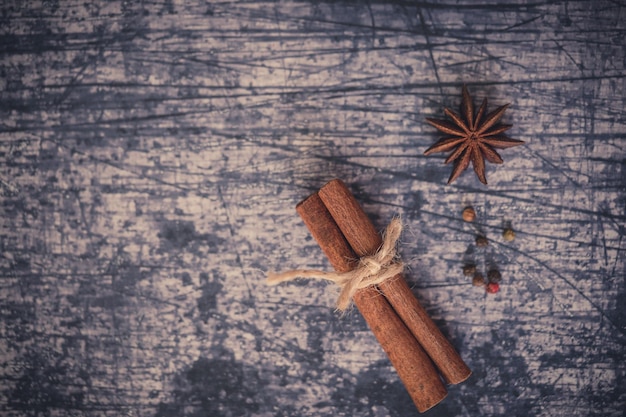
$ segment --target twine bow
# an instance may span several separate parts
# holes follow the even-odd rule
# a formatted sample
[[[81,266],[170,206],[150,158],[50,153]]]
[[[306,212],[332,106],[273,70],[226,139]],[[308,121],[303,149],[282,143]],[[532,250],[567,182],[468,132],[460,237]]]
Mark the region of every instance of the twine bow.
[[[267,280],[268,285],[274,285],[299,278],[327,280],[336,283],[341,289],[337,302],[337,309],[343,312],[347,309],[353,296],[358,290],[379,284],[403,272],[404,264],[398,258],[396,246],[402,230],[402,225],[400,219],[394,218],[387,227],[383,236],[383,243],[376,253],[370,256],[365,256],[359,259],[357,266],[351,271],[341,273],[337,272],[329,272],[318,270],[293,270],[280,273],[269,273]]]

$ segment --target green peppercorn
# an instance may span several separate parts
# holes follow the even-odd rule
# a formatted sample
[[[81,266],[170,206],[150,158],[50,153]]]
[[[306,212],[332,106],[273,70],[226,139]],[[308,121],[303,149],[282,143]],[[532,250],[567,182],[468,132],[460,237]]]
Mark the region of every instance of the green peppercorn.
[[[503,237],[505,241],[509,242],[514,240],[515,238],[515,232],[513,229],[509,228],[505,228],[503,231]]]

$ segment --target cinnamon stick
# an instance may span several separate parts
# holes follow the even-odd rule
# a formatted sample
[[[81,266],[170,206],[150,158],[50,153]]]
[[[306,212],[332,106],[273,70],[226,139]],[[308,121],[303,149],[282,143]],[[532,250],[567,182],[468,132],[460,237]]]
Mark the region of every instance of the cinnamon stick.
[[[376,288],[370,287],[358,291],[352,299],[391,361],[404,385],[419,411],[424,412],[440,402],[447,395],[447,391],[430,359],[387,301]],[[315,193],[297,205],[296,209],[314,238],[328,258],[332,266],[339,272],[346,272],[353,269],[356,256],[319,196]]]
[[[415,297],[402,276],[399,275],[382,283],[379,287],[389,302],[436,365],[446,381],[453,384],[459,383],[467,379],[471,375],[471,371],[450,343],[441,332]],[[335,179],[323,186],[318,194],[337,225],[355,253],[360,257],[374,254],[382,244],[382,239],[368,217],[352,194],[341,180]]]

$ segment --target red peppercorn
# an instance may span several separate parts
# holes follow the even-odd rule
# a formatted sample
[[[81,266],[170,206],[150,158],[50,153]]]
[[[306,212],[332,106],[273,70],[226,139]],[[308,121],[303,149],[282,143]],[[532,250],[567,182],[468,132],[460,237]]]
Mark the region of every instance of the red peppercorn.
[[[494,282],[491,282],[487,284],[486,289],[487,293],[495,294],[496,293],[499,291],[500,286],[498,283]]]

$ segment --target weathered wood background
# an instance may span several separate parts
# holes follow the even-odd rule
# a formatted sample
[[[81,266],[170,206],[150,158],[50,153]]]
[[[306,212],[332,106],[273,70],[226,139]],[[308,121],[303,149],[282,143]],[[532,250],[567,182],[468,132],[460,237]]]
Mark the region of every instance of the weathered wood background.
[[[330,267],[294,211],[295,204],[332,177],[344,179],[381,230],[394,214],[402,214],[406,227],[401,248],[415,293],[474,370],[471,379],[449,389],[449,396],[426,416],[622,416],[626,401],[626,286],[625,282],[626,158],[626,4],[622,1],[585,1],[305,2],[270,2],[14,0],[0,6],[0,166],[2,222],[0,271],[0,414],[4,416],[403,416],[418,414],[380,347],[355,309],[344,317],[334,312],[335,287],[308,281],[268,288],[263,281],[268,270]],[[515,125],[510,134],[528,144],[501,152],[506,164],[488,167],[489,186],[481,185],[470,170],[451,186],[444,185],[450,170],[441,157],[421,155],[439,136],[423,119],[459,105],[463,82],[478,102],[488,96],[492,107],[510,101],[504,121]],[[503,274],[502,292],[491,296],[473,287],[460,270],[465,261],[475,261],[482,271],[495,264]],[[461,220],[460,210],[472,203],[480,215],[476,226],[492,240],[486,250],[473,247],[477,231]],[[514,242],[504,242],[500,231],[508,221],[518,233]]]

